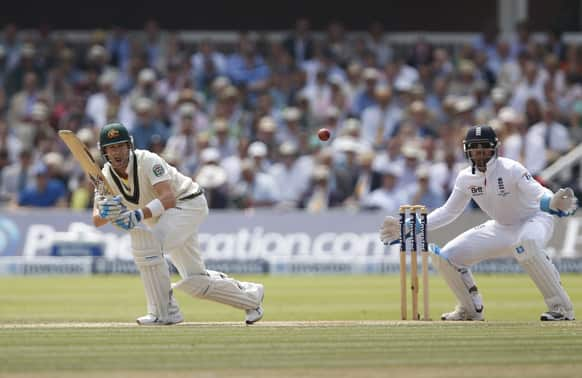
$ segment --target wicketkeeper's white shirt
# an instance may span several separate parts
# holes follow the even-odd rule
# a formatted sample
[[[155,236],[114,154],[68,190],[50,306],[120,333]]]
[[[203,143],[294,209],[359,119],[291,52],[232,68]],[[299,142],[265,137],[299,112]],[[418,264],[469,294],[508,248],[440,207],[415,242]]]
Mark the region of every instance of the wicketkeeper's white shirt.
[[[502,225],[515,225],[520,224],[540,213],[540,199],[544,193],[552,193],[532,177],[525,167],[518,162],[507,158],[499,157],[488,162],[486,172],[480,172],[477,168],[473,174],[470,166],[461,170],[456,180],[453,192],[445,204],[428,215],[428,231],[433,230],[452,223],[463,211],[472,198],[490,218]]]

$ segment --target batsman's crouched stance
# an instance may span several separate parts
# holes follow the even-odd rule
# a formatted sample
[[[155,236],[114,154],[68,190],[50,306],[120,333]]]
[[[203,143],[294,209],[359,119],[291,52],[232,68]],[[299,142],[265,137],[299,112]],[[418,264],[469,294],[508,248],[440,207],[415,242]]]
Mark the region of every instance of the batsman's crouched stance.
[[[100,226],[108,223],[130,232],[132,253],[144,286],[147,303],[147,314],[137,319],[139,325],[158,325],[175,324],[184,320],[178,304],[173,295],[172,288],[181,290],[194,297],[207,299],[245,310],[247,325],[262,319],[263,313],[262,302],[264,289],[262,284],[236,281],[223,273],[207,270],[201,257],[197,237],[199,226],[208,215],[209,210],[203,191],[198,184],[180,173],[157,155],[145,150],[134,150],[131,137],[123,125],[115,123],[104,126],[100,133],[100,149],[106,161],[102,172],[115,193],[106,197],[96,194],[93,218],[95,225]],[[168,255],[182,278],[178,283],[171,285],[169,268],[163,255]]]

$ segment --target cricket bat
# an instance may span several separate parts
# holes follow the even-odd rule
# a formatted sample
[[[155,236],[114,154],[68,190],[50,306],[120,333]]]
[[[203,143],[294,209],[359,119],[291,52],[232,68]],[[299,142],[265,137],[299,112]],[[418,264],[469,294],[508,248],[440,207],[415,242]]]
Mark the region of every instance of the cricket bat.
[[[109,184],[103,175],[99,166],[84,143],[78,139],[75,133],[69,130],[58,130],[59,137],[62,139],[81,166],[84,171],[92,182],[97,190],[100,194],[109,195],[114,194]]]

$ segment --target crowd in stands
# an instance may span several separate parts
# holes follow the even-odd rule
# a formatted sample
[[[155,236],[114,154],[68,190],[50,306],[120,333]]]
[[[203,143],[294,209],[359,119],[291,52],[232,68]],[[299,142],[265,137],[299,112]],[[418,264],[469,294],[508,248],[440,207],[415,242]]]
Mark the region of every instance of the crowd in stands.
[[[467,127],[478,123],[493,125],[501,141],[499,154],[522,162],[534,176],[582,140],[582,46],[564,43],[559,32],[546,32],[544,40],[533,39],[526,22],[518,23],[515,35],[508,39],[490,31],[479,33],[474,42],[452,50],[420,39],[407,49],[392,47],[381,23],[372,22],[366,32],[352,38],[341,22],[334,21],[315,39],[308,20],[300,18],[283,39],[254,38],[250,33],[240,31],[237,42],[227,48],[205,38],[191,47],[150,19],[138,35],[119,28],[94,32],[89,42],[76,46],[44,29],[27,37],[13,24],[5,25],[0,40],[0,206],[57,206],[84,209],[92,207],[93,187],[56,133],[60,128],[74,131],[102,163],[97,143],[100,128],[110,122],[121,122],[132,132],[135,148],[153,150],[205,188],[212,209],[244,209],[266,207],[317,212],[332,208],[377,209],[393,214],[402,203],[426,204],[430,209],[442,205],[452,190],[457,172],[468,164],[461,143]],[[560,176],[563,181],[580,191],[578,167]],[[326,142],[317,140],[317,130],[323,126],[331,130],[332,138]]]

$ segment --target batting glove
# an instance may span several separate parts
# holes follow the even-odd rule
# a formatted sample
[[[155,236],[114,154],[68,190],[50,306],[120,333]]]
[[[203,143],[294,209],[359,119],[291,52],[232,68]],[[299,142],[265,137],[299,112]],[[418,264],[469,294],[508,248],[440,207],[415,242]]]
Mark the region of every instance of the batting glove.
[[[118,218],[123,212],[127,211],[127,208],[122,204],[121,200],[121,196],[109,197],[111,196],[100,196],[97,200],[97,207],[99,211],[99,216],[110,221]]]
[[[562,188],[552,195],[547,194],[543,196],[540,202],[540,208],[542,210],[559,217],[564,217],[573,215],[576,211],[578,207],[578,201],[571,188]]]
[[[141,209],[136,210],[128,211],[123,212],[119,217],[112,222],[116,226],[124,230],[130,230],[134,228],[142,221],[144,217],[143,213]]]

